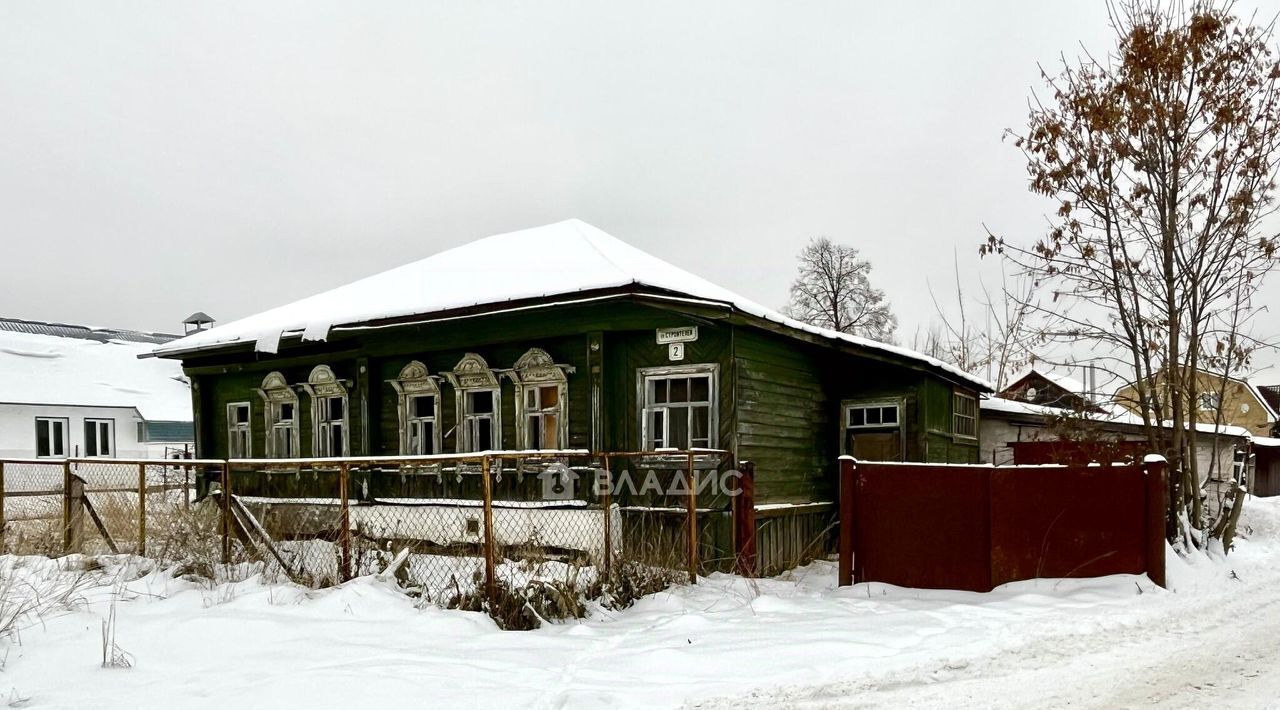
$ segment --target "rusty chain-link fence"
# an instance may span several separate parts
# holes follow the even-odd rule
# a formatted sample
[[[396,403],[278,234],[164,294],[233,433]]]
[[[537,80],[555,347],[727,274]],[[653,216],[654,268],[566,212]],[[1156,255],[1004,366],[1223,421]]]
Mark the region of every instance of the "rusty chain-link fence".
[[[321,588],[370,573],[392,578],[425,603],[455,608],[486,609],[508,627],[524,625],[531,617],[581,615],[584,599],[620,604],[673,583],[694,582],[699,571],[732,568],[735,545],[728,511],[738,475],[725,451],[702,451],[593,454],[581,451],[538,451],[394,458],[128,461],[101,459],[9,461],[2,462],[4,551],[21,554],[138,554],[181,566],[215,580],[258,574]]]

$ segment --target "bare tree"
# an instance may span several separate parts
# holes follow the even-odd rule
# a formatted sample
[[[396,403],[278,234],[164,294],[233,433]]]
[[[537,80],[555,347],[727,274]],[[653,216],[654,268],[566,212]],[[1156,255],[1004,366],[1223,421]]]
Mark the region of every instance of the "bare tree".
[[[966,294],[961,284],[958,256],[954,258],[954,302],[943,303],[929,283],[928,289],[935,309],[936,320],[923,335],[917,330],[914,349],[952,364],[968,372],[984,376],[1001,390],[1016,371],[1033,361],[1032,353],[1040,335],[1027,327],[1038,284],[1026,276],[1003,273],[999,292],[994,296],[984,281],[979,281],[980,296],[975,298]]]
[[[855,248],[834,243],[824,236],[810,241],[799,255],[799,272],[790,289],[790,303],[785,311],[793,317],[810,324],[882,341],[890,341],[898,324],[882,291],[873,287],[870,280],[871,263],[861,258]]]
[[[1052,199],[1058,207],[1047,236],[1030,247],[1018,247],[990,234],[981,252],[1002,254],[1037,278],[1053,284],[1054,302],[1036,308],[1048,337],[1085,344],[1133,382],[1149,445],[1171,463],[1168,537],[1174,543],[1201,545],[1210,537],[1230,538],[1229,524],[1206,527],[1195,460],[1197,373],[1205,365],[1234,372],[1246,368],[1256,344],[1248,327],[1257,309],[1253,297],[1277,257],[1277,238],[1263,231],[1262,220],[1274,211],[1275,178],[1280,140],[1280,75],[1271,48],[1273,25],[1242,21],[1232,15],[1234,3],[1123,0],[1108,5],[1118,44],[1108,56],[1064,63],[1058,76],[1041,71],[1053,97],[1047,102],[1033,96],[1027,133],[1014,136],[1027,161],[1031,190]],[[1229,490],[1227,519],[1234,520],[1243,496]]]

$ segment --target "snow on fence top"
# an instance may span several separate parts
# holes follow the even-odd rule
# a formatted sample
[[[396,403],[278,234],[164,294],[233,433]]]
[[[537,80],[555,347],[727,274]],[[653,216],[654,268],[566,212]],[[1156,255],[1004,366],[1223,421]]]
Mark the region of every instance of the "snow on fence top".
[[[178,363],[152,358],[138,359],[150,351],[155,344],[112,340],[106,341],[0,330],[0,401],[15,404],[135,407],[145,419],[153,421],[192,421],[190,388]]]
[[[421,316],[462,308],[493,305],[516,300],[570,296],[578,293],[636,285],[665,290],[696,299],[726,305],[744,313],[815,335],[914,360],[946,372],[983,390],[993,389],[989,383],[941,361],[904,348],[799,322],[644,252],[580,220],[572,219],[549,225],[488,237],[335,289],[182,338],[153,349],[158,355],[175,355],[235,343],[255,342],[257,351],[275,353],[282,336],[300,334],[303,340],[325,340],[333,327],[356,325],[382,319]]]

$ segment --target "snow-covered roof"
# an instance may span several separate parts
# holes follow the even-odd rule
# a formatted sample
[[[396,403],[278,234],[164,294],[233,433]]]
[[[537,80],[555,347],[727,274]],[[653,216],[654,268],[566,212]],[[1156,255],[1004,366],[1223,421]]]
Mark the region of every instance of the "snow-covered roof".
[[[104,342],[91,339],[0,330],[0,402],[22,404],[69,405],[136,408],[145,419],[156,421],[193,421],[190,391],[179,363],[155,358],[138,359],[153,348],[155,344],[109,340]]]
[[[258,351],[275,353],[283,335],[301,334],[303,340],[325,340],[330,329],[384,319],[422,316],[462,308],[493,305],[518,300],[563,297],[579,293],[637,285],[671,292],[690,298],[729,306],[743,313],[818,336],[892,354],[933,367],[981,389],[992,390],[991,384],[948,364],[909,349],[802,323],[648,254],[580,220],[572,219],[548,225],[484,238],[326,292],[184,337],[153,349],[159,355],[175,355],[234,343],[255,343]]]
[[[1142,417],[1121,407],[1108,407],[1106,412],[1087,412],[1075,413],[1061,408],[1034,404],[992,396],[982,398],[980,402],[981,411],[1017,415],[1025,415],[1050,418],[1055,417],[1070,416],[1103,424],[1115,424],[1140,427],[1144,424]],[[1257,440],[1247,428],[1229,425],[1216,426],[1210,423],[1196,423],[1196,430],[1201,433],[1211,434],[1216,432],[1222,435]],[[1167,420],[1163,425],[1170,426],[1172,422]]]
[[[0,331],[5,331],[75,338],[105,342],[111,340],[140,343],[158,344],[170,342],[180,337],[172,334],[130,330],[29,320],[16,318],[0,317]]]
[[[1267,447],[1268,448],[1280,447],[1280,438],[1254,436],[1252,439],[1253,446]]]
[[[1084,383],[1074,378],[1054,372],[1037,364],[1032,364],[1010,380],[1015,384],[1033,374],[1037,374],[1060,387],[1070,393],[1083,396],[1086,394],[1086,387]]]
[[[1267,413],[1269,421],[1274,422],[1280,419],[1280,414],[1263,393],[1258,386],[1245,379],[1239,379],[1238,381],[1244,384],[1261,405]]]

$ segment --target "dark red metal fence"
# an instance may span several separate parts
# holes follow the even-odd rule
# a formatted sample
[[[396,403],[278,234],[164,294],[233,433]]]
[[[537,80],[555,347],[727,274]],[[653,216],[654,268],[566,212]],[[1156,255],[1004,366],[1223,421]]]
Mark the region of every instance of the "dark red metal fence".
[[[1134,463],[1142,461],[1149,445],[1143,441],[1108,441],[1035,440],[1031,441],[1009,442],[1008,447],[1013,451],[1013,464],[1018,465],[1063,464],[1070,465],[1085,465],[1092,462],[1121,462]]]
[[[1041,577],[1089,577],[1123,573],[1146,574],[1159,585],[1164,585],[1164,523],[1166,475],[1164,463],[1093,466],[1012,466],[861,463],[844,456],[840,468],[840,585],[872,581],[911,587],[987,591],[1011,581]]]

